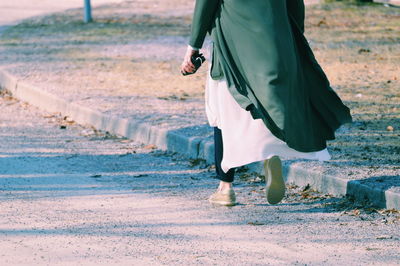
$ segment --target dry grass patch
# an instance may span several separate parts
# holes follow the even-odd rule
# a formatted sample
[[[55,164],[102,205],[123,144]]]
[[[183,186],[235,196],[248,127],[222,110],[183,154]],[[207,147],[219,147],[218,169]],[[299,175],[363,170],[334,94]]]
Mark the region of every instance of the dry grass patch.
[[[363,5],[327,4],[307,9],[307,36],[311,40],[316,56],[324,68],[334,88],[351,109],[356,122],[347,131],[339,134],[337,139],[332,144],[336,156],[345,160],[352,158],[353,163],[381,165],[379,164],[399,165],[400,161],[400,23],[400,10],[395,8],[388,8],[378,5]]]

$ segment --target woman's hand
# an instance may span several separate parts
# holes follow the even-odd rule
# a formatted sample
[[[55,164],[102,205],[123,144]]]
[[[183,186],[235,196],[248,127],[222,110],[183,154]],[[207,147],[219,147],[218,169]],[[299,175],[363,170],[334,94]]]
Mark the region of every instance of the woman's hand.
[[[193,49],[189,46],[187,49],[184,59],[181,65],[181,73],[186,75],[192,73],[196,70],[194,65],[191,60],[192,56],[199,54],[199,51]]]

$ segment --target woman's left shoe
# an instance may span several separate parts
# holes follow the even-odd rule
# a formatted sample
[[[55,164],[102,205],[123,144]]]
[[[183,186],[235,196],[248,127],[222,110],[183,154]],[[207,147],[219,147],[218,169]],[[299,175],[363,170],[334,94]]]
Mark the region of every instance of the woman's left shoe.
[[[236,205],[236,196],[234,190],[231,188],[223,191],[218,190],[213,194],[212,194],[209,200],[210,203],[225,206],[232,206]]]
[[[269,159],[264,161],[264,166],[266,186],[266,196],[268,203],[273,204],[278,204],[283,198],[285,194],[285,184],[282,173],[282,164],[280,158],[277,156],[273,156]]]

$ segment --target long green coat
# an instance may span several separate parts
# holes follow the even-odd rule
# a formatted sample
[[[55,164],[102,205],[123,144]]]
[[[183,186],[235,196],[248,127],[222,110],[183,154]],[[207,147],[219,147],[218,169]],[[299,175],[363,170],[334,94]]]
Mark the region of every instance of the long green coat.
[[[213,44],[212,66],[211,75],[213,79],[225,78],[229,86],[230,93],[241,107],[251,112],[253,119],[261,119],[274,135],[287,143],[289,147],[302,152],[309,152],[318,151],[326,148],[326,140],[331,140],[335,138],[334,131],[343,124],[352,121],[349,110],[332,89],[326,76],[316,60],[303,34],[304,30],[304,5],[303,0],[197,0],[193,18],[191,38],[189,43],[192,47],[201,48],[207,33],[211,33]]]

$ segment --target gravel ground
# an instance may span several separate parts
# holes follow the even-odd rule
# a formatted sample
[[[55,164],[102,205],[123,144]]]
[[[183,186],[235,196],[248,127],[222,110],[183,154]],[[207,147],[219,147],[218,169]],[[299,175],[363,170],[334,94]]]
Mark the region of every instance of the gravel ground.
[[[159,0],[143,1],[135,0],[96,9],[96,22],[90,25],[81,25],[81,10],[72,10],[59,14],[29,20],[5,32],[0,48],[0,64],[22,79],[56,95],[111,115],[139,120],[159,127],[177,130],[183,135],[208,137],[212,134],[206,123],[203,99],[204,81],[207,70],[206,66],[191,78],[180,77],[177,70],[186,46],[193,1],[173,0],[173,3]],[[340,96],[351,109],[355,120],[353,124],[343,126],[338,132],[336,140],[329,143],[329,149],[334,158],[329,162],[300,162],[304,167],[346,179],[359,180],[379,188],[400,192],[400,142],[399,127],[400,123],[399,64],[400,54],[398,18],[400,14],[397,9],[390,9],[347,6],[339,8],[333,4],[308,9],[307,24],[307,33],[317,55]]]
[[[235,185],[240,205],[230,208],[212,207],[206,199],[216,186],[211,169],[196,161],[188,161],[176,155],[167,153],[87,127],[76,125],[66,117],[39,111],[6,95],[0,97],[0,209],[0,265],[130,265],[134,264],[171,265],[338,265],[398,265],[400,242],[399,225],[400,217],[398,212],[357,206],[347,200],[332,198],[304,188],[289,186],[287,196],[281,205],[269,206],[263,197],[263,186],[259,178],[243,174],[237,181]]]

